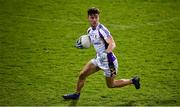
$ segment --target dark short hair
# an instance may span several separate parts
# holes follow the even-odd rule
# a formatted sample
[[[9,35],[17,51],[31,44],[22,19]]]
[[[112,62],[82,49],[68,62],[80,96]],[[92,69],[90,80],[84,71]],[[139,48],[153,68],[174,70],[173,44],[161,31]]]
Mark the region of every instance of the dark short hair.
[[[90,14],[91,15],[96,14],[100,14],[100,12],[98,8],[92,7],[93,8],[89,8],[87,12],[89,17]]]

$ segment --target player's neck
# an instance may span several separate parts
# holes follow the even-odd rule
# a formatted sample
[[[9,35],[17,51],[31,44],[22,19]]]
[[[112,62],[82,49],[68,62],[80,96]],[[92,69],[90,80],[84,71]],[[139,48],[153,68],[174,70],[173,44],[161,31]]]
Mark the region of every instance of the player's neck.
[[[99,24],[99,21],[95,26],[91,25],[91,26],[94,31]]]

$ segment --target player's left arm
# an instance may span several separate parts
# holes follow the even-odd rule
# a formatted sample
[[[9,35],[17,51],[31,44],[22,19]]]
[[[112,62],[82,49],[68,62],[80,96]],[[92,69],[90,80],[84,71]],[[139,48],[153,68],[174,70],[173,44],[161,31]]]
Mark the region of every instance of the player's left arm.
[[[104,40],[108,43],[108,46],[106,50],[107,53],[111,53],[116,46],[115,42],[112,36],[110,36]]]

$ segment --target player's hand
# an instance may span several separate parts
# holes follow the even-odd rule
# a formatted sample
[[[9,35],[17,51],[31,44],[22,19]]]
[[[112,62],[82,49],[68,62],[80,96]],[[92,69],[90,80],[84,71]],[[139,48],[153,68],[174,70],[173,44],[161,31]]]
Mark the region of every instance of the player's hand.
[[[78,48],[82,49],[83,47],[81,43],[80,37],[76,42],[75,45],[76,48]]]
[[[103,52],[98,58],[99,61],[103,61],[107,59],[107,53],[105,52]]]
[[[101,56],[102,59],[107,59],[107,53],[105,52],[103,52]]]

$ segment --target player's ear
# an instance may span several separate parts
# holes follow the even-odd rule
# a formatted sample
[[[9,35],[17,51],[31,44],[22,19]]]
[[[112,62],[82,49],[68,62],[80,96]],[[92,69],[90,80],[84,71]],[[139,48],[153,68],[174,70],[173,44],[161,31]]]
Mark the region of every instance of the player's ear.
[[[98,13],[98,18],[100,18],[100,15]]]
[[[88,14],[87,19],[89,19],[89,15]]]

